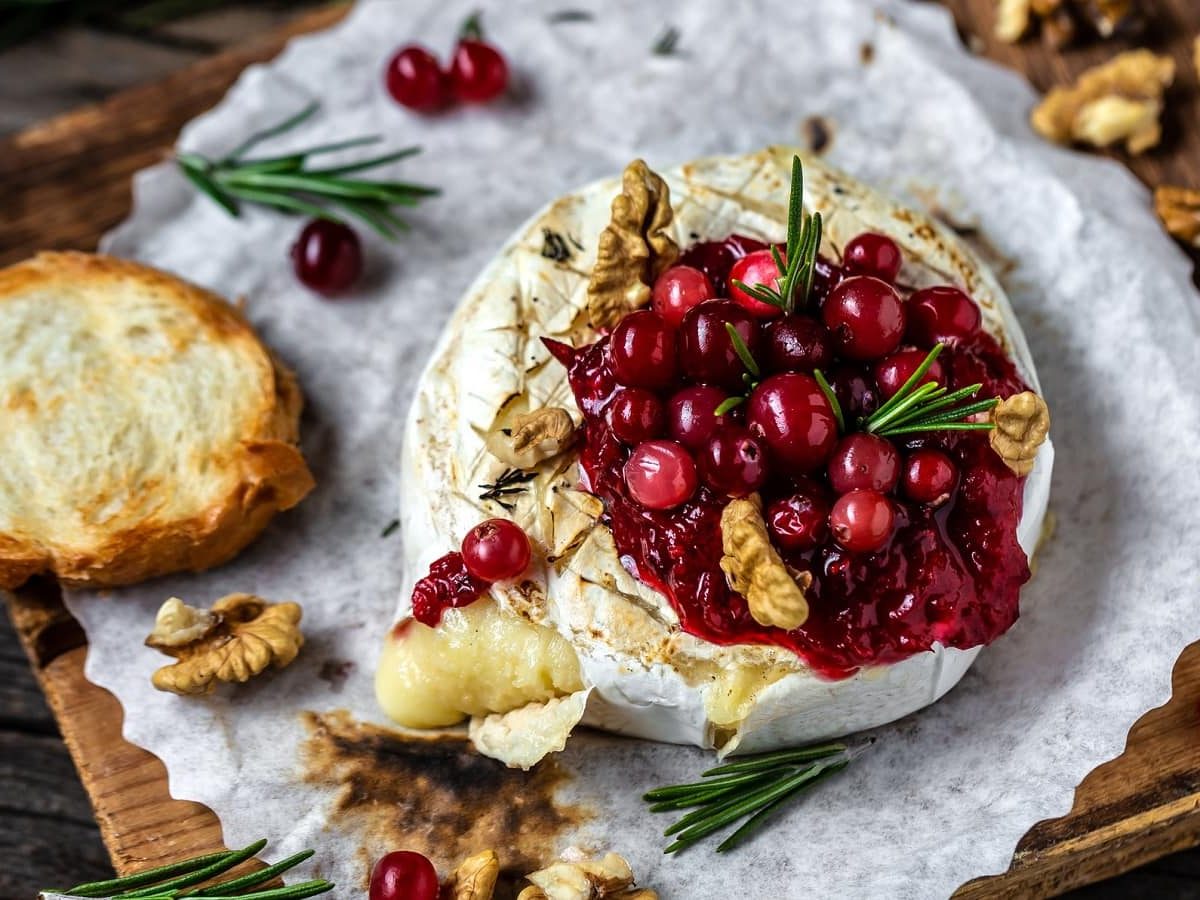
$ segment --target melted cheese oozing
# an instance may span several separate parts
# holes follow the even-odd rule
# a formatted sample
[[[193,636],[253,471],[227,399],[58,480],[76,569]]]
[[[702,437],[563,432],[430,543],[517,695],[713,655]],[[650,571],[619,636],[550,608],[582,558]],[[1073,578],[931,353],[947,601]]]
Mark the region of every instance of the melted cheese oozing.
[[[436,629],[411,620],[388,633],[376,676],[376,698],[387,715],[403,727],[431,728],[455,725],[468,717],[508,712],[532,702],[542,702],[583,689],[577,655],[572,647],[557,631],[502,611],[492,600],[481,600],[461,609],[447,609]]]
[[[705,693],[705,708],[710,721],[717,727],[734,728],[747,717],[757,701],[760,692],[788,674],[788,670],[777,667],[744,664],[725,668],[714,676],[712,687]]]

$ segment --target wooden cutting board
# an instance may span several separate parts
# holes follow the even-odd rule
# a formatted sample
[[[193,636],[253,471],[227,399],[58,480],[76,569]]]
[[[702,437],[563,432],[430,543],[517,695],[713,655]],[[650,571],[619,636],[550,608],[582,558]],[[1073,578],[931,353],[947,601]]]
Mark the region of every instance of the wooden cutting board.
[[[123,92],[102,103],[48,121],[0,142],[0,264],[16,261],[44,248],[93,249],[101,234],[128,214],[132,173],[163,158],[184,123],[216,103],[245,66],[273,57],[292,36],[330,26],[345,13],[342,7],[308,13],[286,28],[199,63],[159,83]],[[1200,844],[1200,646],[1197,642],[1183,654],[1175,667],[1171,702],[1144,715],[1131,731],[1124,754],[1094,770],[1079,786],[1070,814],[1035,825],[1021,841],[1007,873],[963,885],[960,898],[1049,896],[1114,875],[1171,852]],[[165,767],[156,757],[120,739],[123,711],[112,694],[88,682],[82,674],[87,648],[82,630],[62,605],[54,584],[36,583],[4,599],[92,801],[101,832],[119,873],[223,847],[220,821],[206,806],[169,797]],[[1145,42],[1176,55],[1181,75],[1168,105],[1165,146],[1130,165],[1148,183],[1200,184],[1200,104],[1189,44],[1198,24],[1191,0],[1160,0],[1149,5],[1158,23]],[[1115,45],[1092,46],[1060,55],[1033,43],[1014,49],[991,40],[992,0],[947,0],[972,47],[1026,72],[1041,90],[1112,54]]]

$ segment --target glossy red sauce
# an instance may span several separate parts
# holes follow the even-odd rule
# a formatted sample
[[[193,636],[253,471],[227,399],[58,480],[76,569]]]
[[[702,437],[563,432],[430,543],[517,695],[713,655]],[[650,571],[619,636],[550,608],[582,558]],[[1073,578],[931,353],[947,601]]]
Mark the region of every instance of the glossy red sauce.
[[[413,589],[412,603],[413,617],[418,621],[431,627],[438,625],[445,609],[466,606],[484,594],[489,588],[488,582],[478,579],[467,570],[461,553],[455,551],[441,557],[432,563],[428,574],[417,582]]]
[[[864,666],[893,663],[931,648],[934,643],[964,649],[989,643],[1010,627],[1018,616],[1018,590],[1029,577],[1028,563],[1015,535],[1022,508],[1022,483],[991,450],[984,433],[948,432],[898,443],[902,450],[934,445],[948,452],[959,465],[961,482],[949,501],[935,510],[896,498],[897,528],[889,544],[873,554],[850,555],[832,543],[784,558],[792,566],[813,572],[809,617],[803,626],[790,631],[759,625],[751,616],[744,598],[730,590],[718,563],[722,553],[720,517],[727,500],[702,486],[691,501],[668,511],[647,510],[629,497],[620,471],[630,451],[611,432],[601,412],[617,385],[608,367],[606,338],[577,350],[551,341],[546,345],[568,369],[571,388],[586,419],[580,457],[584,488],[602,498],[622,563],[636,578],[667,595],[686,632],[719,644],[750,643],[774,644],[792,649],[817,672],[832,679],[848,677]],[[941,359],[950,389],[982,381],[981,396],[1008,396],[1027,388],[994,338],[984,333],[943,351]],[[762,246],[745,238],[695,245],[680,261],[704,269],[715,284],[723,284],[734,258]],[[825,263],[817,292],[820,301],[840,275],[835,265]],[[787,482],[769,484],[762,494],[766,504],[787,491]]]

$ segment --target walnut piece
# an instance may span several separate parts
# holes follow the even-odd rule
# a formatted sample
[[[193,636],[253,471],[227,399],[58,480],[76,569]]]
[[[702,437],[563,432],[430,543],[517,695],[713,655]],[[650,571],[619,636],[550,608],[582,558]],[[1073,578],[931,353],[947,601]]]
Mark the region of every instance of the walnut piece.
[[[599,900],[603,898],[654,900],[657,895],[652,891],[633,888],[633,873],[627,861],[617,854],[610,852],[598,860],[574,855],[527,876],[532,885],[521,892],[517,900]]]
[[[1168,232],[1177,239],[1200,250],[1200,190],[1171,186],[1160,186],[1155,189],[1154,199],[1156,213]]]
[[[521,469],[531,469],[539,463],[558,455],[570,446],[575,436],[575,423],[567,409],[555,407],[545,407],[514,416],[507,424],[493,429],[486,437],[486,448],[497,458],[509,466]]]
[[[993,449],[1013,472],[1020,476],[1028,475],[1032,469],[1039,448],[1047,437],[1050,425],[1049,410],[1044,400],[1036,393],[1026,391],[1003,400],[991,411],[991,418],[996,427],[989,432],[989,440]]]
[[[1135,50],[1118,55],[1108,62],[1083,72],[1072,86],[1053,88],[1031,114],[1031,125],[1044,137],[1061,144],[1083,143],[1098,147],[1106,147],[1123,141],[1127,152],[1136,155],[1158,144],[1161,136],[1160,115],[1162,111],[1164,90],[1174,81],[1175,66],[1171,56],[1158,56],[1147,50]]]
[[[201,640],[213,631],[220,623],[219,617],[211,611],[188,606],[180,598],[172,597],[165,601],[156,615],[154,628],[145,641],[145,645],[168,652],[172,648],[176,648]]]
[[[588,309],[592,327],[598,329],[610,329],[627,313],[648,303],[654,280],[678,258],[679,248],[669,234],[673,216],[668,185],[639,158],[628,165],[624,172],[622,192],[613,200],[610,222],[600,235],[596,261],[588,287]]]
[[[1131,34],[1139,30],[1142,24],[1139,0],[1083,0],[1081,4],[1083,15],[1098,35],[1107,39],[1119,34]]]
[[[720,561],[731,588],[745,597],[752,617],[760,624],[791,630],[803,624],[808,616],[808,604],[804,594],[812,582],[811,572],[791,573],[770,541],[758,496],[752,494],[750,498],[733,500],[723,510],[721,522],[724,555]]]
[[[485,850],[468,858],[455,870],[447,885],[453,900],[492,900],[500,870],[500,865],[498,857],[494,850]]]
[[[146,643],[177,659],[176,663],[157,670],[152,677],[153,686],[160,690],[185,695],[212,693],[218,682],[245,682],[272,665],[282,669],[294,660],[303,644],[303,637],[299,628],[302,612],[299,605],[291,602],[271,603],[251,594],[239,593],[225,596],[216,602],[207,614],[214,618],[215,624],[189,641],[165,643],[159,637],[159,621],[181,615],[188,620],[202,620],[205,611],[192,609],[190,613],[180,613],[176,605],[189,609],[175,597],[167,601],[156,618],[156,628]]]
[[[997,0],[996,20],[993,31],[998,39],[1007,43],[1017,43],[1028,33],[1032,24],[1032,0]]]

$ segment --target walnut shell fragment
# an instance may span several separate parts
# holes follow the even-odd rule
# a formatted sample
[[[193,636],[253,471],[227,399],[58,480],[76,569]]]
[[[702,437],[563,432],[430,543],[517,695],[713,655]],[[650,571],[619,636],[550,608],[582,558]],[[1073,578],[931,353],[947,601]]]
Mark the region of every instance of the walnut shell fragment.
[[[1171,186],[1160,186],[1155,189],[1154,197],[1156,214],[1168,232],[1176,239],[1195,248],[1200,249],[1200,190]]]
[[[997,0],[996,9],[996,16],[993,32],[998,39],[1007,43],[1018,43],[1029,31],[1033,23],[1032,11],[1032,0]]]
[[[1108,62],[1083,72],[1073,85],[1053,88],[1031,114],[1031,124],[1039,134],[1059,144],[1082,143],[1097,147],[1106,147],[1122,142],[1129,153],[1136,155],[1158,144],[1161,137],[1160,115],[1163,108],[1163,94],[1175,77],[1175,64],[1171,57],[1156,55],[1146,49],[1121,53]]]
[[[599,859],[579,858],[565,859],[527,876],[533,886],[524,888],[517,900],[601,900],[605,898],[620,898],[626,900],[656,900],[657,896],[653,891],[633,888],[634,879],[632,871],[627,861],[617,854],[609,852]]]
[[[567,409],[555,407],[546,407],[515,416],[507,426],[495,428],[487,435],[486,442],[487,450],[507,465],[520,469],[529,469],[541,462],[557,455],[569,447],[574,439],[576,425]]]
[[[151,683],[159,690],[184,695],[212,693],[218,682],[245,682],[272,665],[282,669],[294,660],[304,642],[299,626],[303,610],[295,602],[271,603],[251,594],[239,593],[222,597],[209,612],[188,607],[176,598],[169,599],[158,612],[155,629],[145,643],[177,659],[177,663],[157,669]],[[209,623],[204,630],[192,631],[190,640],[181,639],[187,627],[195,627],[204,622]],[[182,629],[171,630],[173,622],[194,623]]]
[[[1030,390],[1002,400],[990,413],[995,428],[988,432],[991,446],[1009,468],[1019,476],[1028,475],[1032,470],[1038,450],[1048,435],[1050,424],[1049,408],[1040,396]]]
[[[732,589],[746,598],[751,615],[759,624],[791,630],[803,624],[807,619],[809,610],[805,592],[812,582],[811,572],[801,572],[793,576],[771,543],[761,509],[761,502],[756,494],[748,498],[732,500],[723,510],[721,522],[724,555],[719,563]]]
[[[669,234],[673,216],[668,185],[639,158],[628,165],[624,171],[622,192],[613,200],[611,220],[599,237],[597,257],[588,286],[588,311],[592,327],[598,329],[610,329],[627,313],[648,303],[654,280],[679,257],[679,248]]]
[[[492,900],[500,872],[499,858],[494,850],[485,850],[466,859],[454,872],[447,885],[452,900]]]

